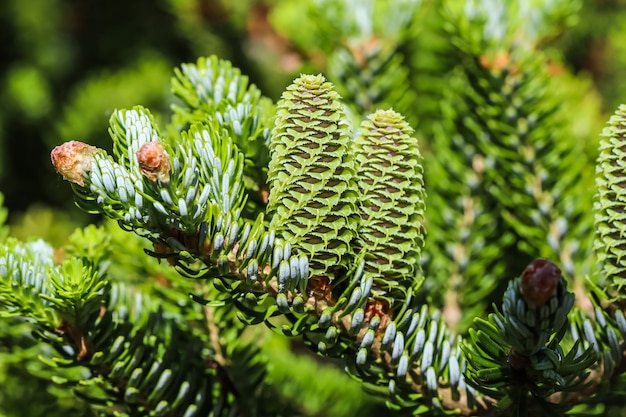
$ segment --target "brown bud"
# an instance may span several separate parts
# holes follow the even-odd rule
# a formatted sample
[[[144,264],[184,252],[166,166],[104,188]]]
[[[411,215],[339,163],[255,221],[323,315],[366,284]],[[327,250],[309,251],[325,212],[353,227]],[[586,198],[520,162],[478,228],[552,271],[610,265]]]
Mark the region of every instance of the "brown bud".
[[[141,146],[136,155],[139,166],[143,175],[147,177],[151,181],[155,182],[158,180],[163,183],[169,182],[170,164],[169,157],[161,143],[154,141],[145,144]]]
[[[51,153],[51,161],[57,172],[62,175],[64,179],[84,187],[83,174],[91,170],[91,164],[93,156],[101,149],[78,141],[70,141],[54,148]]]
[[[541,306],[545,304],[555,293],[559,282],[561,278],[561,271],[555,264],[548,260],[542,259],[538,259],[528,265],[522,274],[520,292],[525,301],[530,305]]]

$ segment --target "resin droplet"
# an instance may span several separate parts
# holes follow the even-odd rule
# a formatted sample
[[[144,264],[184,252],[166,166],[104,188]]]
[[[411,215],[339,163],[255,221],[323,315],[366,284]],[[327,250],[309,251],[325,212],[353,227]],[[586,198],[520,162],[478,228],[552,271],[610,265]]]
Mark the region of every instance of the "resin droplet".
[[[561,270],[552,262],[548,260],[540,259],[534,261],[528,265],[522,274],[520,292],[525,301],[530,305],[541,306],[545,304],[555,293],[559,282],[561,278]]]
[[[57,172],[62,175],[64,179],[84,187],[83,173],[90,171],[92,158],[100,149],[96,147],[77,141],[69,141],[54,148],[51,153],[51,161]]]
[[[146,177],[153,182],[159,181],[163,183],[169,182],[170,166],[169,156],[166,152],[164,146],[160,143],[155,141],[153,142],[148,142],[141,146],[137,152],[137,160],[142,173]]]

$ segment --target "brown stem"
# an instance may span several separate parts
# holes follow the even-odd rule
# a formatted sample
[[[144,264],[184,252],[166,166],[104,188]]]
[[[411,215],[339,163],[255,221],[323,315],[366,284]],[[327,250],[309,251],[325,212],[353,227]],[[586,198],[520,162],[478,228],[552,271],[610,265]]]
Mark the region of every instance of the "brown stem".
[[[58,334],[63,335],[69,338],[78,350],[76,358],[80,361],[86,358],[89,359],[92,353],[92,345],[83,332],[82,329],[71,326],[70,323],[64,320],[62,322],[55,330]]]

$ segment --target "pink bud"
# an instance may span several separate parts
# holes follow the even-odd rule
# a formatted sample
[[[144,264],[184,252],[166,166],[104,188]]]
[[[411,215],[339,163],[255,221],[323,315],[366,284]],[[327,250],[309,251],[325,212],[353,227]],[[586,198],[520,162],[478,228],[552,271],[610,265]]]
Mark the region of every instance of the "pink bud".
[[[525,301],[530,305],[541,306],[545,304],[556,292],[557,287],[561,277],[561,271],[555,264],[548,260],[542,259],[538,259],[528,265],[522,274],[520,292]]]
[[[145,144],[141,146],[136,155],[139,166],[143,175],[147,177],[151,181],[155,182],[158,180],[163,183],[169,182],[170,164],[169,157],[161,143],[154,141]]]
[[[57,172],[62,175],[64,179],[84,187],[84,182],[83,175],[91,170],[91,164],[93,156],[101,149],[78,141],[69,141],[54,148],[51,153],[51,161]]]

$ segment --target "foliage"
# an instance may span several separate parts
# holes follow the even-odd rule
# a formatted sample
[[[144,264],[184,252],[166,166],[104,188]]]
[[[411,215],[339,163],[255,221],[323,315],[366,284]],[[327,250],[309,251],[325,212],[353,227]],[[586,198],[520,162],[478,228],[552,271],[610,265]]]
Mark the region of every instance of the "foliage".
[[[21,98],[20,107],[34,118],[50,117],[65,134],[75,131],[93,137],[96,147],[73,139],[52,149],[52,166],[68,183],[80,211],[105,219],[101,225],[79,228],[66,238],[70,223],[46,221],[45,213],[31,212],[11,229],[0,230],[0,374],[6,383],[43,387],[41,396],[12,389],[1,394],[9,416],[18,403],[28,401],[29,412],[128,416],[151,415],[404,415],[616,415],[622,402],[626,321],[623,309],[623,156],[626,107],[619,107],[598,139],[602,103],[589,78],[567,68],[567,38],[583,10],[577,1],[483,2],[471,0],[422,1],[276,1],[269,12],[254,2],[231,5],[190,0],[163,2],[180,20],[180,36],[198,34],[193,49],[211,44],[219,53],[175,67],[169,96],[159,85],[170,62],[166,55],[149,53],[125,62],[124,68],[85,83],[85,91],[74,95],[61,119],[46,109],[46,98],[27,97],[23,86],[46,83],[37,71],[15,69],[8,94]],[[298,77],[278,95],[260,88],[283,77],[247,64],[267,62],[253,53],[239,55],[223,47],[230,41],[240,49],[247,21],[265,14],[291,47],[264,26],[249,32],[264,35],[268,52],[298,56],[304,73]],[[98,117],[79,117],[82,106],[100,114],[111,106],[108,144],[101,143]],[[194,10],[216,22],[221,12],[231,17],[221,29],[205,26]],[[123,87],[146,81],[127,97]],[[27,236],[45,236],[53,245]]]
[[[118,0],[85,7],[85,3],[74,0],[34,0],[25,8],[20,0],[6,0],[0,6],[0,32],[5,41],[0,60],[0,148],[0,186],[6,197],[6,203],[12,214],[24,210],[35,201],[67,209],[71,206],[71,191],[58,185],[46,163],[48,150],[64,138],[89,140],[105,148],[110,144],[106,131],[108,118],[115,107],[143,104],[150,107],[154,113],[168,117],[171,97],[167,86],[171,68],[177,63],[216,53],[231,59],[261,86],[277,95],[289,78],[271,72],[268,68],[274,61],[266,62],[268,46],[257,42],[252,49],[246,47],[256,40],[247,27],[263,5],[254,1],[239,1],[235,7],[226,1],[175,0],[126,2]]]

